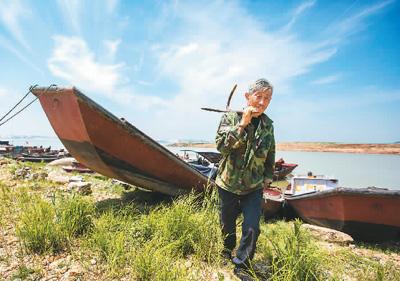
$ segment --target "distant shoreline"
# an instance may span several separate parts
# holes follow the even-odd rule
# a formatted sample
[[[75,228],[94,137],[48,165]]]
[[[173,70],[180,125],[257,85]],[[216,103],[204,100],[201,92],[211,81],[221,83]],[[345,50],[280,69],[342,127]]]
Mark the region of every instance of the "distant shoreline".
[[[400,144],[368,144],[346,143],[322,142],[285,142],[283,143],[278,143],[276,149],[279,151],[293,151],[316,152],[325,152],[348,153],[371,154],[381,154],[400,155]],[[182,147],[205,148],[214,148],[216,147],[214,143],[180,142],[170,144],[167,146],[176,147]]]

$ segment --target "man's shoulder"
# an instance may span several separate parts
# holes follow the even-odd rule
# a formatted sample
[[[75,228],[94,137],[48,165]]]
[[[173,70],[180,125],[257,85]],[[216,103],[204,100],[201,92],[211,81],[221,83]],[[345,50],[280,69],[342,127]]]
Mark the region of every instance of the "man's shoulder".
[[[268,117],[270,116],[267,116],[264,112],[261,116],[262,119],[264,123],[270,126],[273,126],[273,120]]]
[[[223,119],[228,120],[233,122],[235,120],[239,119],[239,114],[237,112],[231,111],[227,111],[229,112],[224,113],[221,119]]]

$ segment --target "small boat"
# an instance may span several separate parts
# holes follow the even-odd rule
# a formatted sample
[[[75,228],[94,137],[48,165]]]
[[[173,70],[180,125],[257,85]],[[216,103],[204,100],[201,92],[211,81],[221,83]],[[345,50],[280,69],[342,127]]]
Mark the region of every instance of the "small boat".
[[[400,204],[400,191],[390,190],[379,188],[349,188],[337,187],[337,179],[336,182],[325,179],[325,188],[322,180],[317,180],[311,177],[309,183],[304,176],[302,179],[303,184],[296,185],[292,185],[291,195],[285,196],[287,202],[303,220],[309,223],[338,230],[347,233],[357,240],[368,241],[383,241],[400,238]]]
[[[194,189],[200,191],[204,190],[209,183],[209,179],[160,144],[155,141],[124,119],[119,119],[75,88],[63,88],[53,87],[51,88],[35,88],[31,91],[38,97],[50,123],[64,146],[75,159],[89,168],[103,175],[150,190],[172,195],[187,193]]]
[[[199,165],[208,166],[212,164],[218,168],[219,163],[223,158],[221,153],[217,152],[201,151],[197,151],[193,150],[183,149],[182,152],[184,153],[183,156],[178,156],[190,164],[195,164]],[[285,178],[299,165],[290,163],[285,163],[282,158],[275,162],[275,169],[273,177],[274,181],[286,179]],[[190,155],[194,154],[194,156]]]
[[[273,181],[274,179],[276,181],[285,179],[298,165],[297,164],[285,163],[285,161],[281,158],[275,162],[275,169],[273,177]]]
[[[26,162],[44,162],[48,163],[58,159],[60,158],[56,155],[52,156],[46,156],[36,155],[38,156],[32,155],[27,155],[23,156],[20,156],[16,157],[16,160]]]
[[[195,164],[204,166],[208,166],[212,164],[217,167],[219,163],[222,158],[222,154],[218,152],[200,151],[193,150],[187,149],[182,149],[183,155],[177,155],[186,162],[190,164]]]

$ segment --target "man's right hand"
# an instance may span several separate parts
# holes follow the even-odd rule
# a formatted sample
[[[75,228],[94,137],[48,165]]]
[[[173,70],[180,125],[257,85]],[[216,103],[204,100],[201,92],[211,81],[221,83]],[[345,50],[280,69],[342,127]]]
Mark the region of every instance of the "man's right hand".
[[[245,127],[251,122],[251,120],[253,117],[258,115],[258,112],[256,108],[252,106],[249,106],[245,108],[243,112],[241,121],[240,122],[239,126],[244,128]]]

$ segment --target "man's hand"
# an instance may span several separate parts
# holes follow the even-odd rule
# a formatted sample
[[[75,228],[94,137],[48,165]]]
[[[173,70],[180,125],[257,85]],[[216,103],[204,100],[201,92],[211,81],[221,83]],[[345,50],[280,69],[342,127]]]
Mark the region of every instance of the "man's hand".
[[[244,109],[241,120],[239,126],[244,128],[245,127],[250,123],[252,118],[259,115],[259,114],[258,110],[254,107],[253,106],[249,106]]]
[[[265,179],[264,182],[264,188],[269,188],[272,182],[272,180],[270,179]]]

